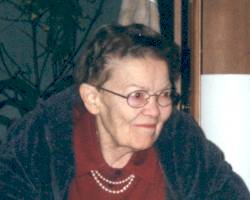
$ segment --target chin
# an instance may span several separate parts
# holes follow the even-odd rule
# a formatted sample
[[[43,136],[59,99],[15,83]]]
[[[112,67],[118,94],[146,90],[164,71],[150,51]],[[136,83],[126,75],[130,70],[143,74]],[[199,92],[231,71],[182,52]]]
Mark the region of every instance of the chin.
[[[134,150],[136,151],[140,151],[148,149],[153,146],[154,142],[153,140],[149,140],[151,141],[146,141],[134,144],[133,147]]]

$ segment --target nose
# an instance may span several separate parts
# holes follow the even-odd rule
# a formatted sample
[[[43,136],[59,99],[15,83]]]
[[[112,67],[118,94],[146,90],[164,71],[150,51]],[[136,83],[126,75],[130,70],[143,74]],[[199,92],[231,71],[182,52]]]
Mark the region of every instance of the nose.
[[[160,107],[158,103],[157,102],[157,98],[156,96],[151,96],[148,100],[148,102],[145,106],[143,110],[143,114],[148,115],[154,117],[158,117],[160,113],[160,108],[158,107]]]

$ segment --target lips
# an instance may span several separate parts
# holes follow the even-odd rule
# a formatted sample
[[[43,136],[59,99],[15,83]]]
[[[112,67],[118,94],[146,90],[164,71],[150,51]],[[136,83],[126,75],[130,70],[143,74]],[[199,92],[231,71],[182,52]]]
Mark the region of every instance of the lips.
[[[156,124],[137,124],[134,126],[138,127],[151,129],[155,129],[156,128]]]

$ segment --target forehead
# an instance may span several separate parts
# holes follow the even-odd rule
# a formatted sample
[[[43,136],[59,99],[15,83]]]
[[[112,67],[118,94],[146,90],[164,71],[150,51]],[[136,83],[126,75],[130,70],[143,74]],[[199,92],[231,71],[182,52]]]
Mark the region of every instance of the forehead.
[[[152,57],[144,57],[138,58],[127,57],[123,58],[114,58],[110,59],[107,67],[109,67],[111,71],[111,76],[105,85],[108,85],[122,88],[132,86],[137,86],[143,89],[154,90],[160,89],[169,85],[170,84],[168,72],[168,68],[167,63],[163,60]]]

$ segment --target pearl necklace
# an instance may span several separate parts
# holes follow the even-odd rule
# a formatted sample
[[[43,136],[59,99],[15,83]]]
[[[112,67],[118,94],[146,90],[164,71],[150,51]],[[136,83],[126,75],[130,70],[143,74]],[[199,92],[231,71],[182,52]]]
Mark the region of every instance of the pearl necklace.
[[[91,174],[95,181],[98,185],[100,188],[109,193],[114,194],[119,194],[125,192],[129,187],[134,180],[135,176],[134,174],[129,175],[128,177],[122,180],[116,181],[112,181],[102,176],[98,170],[91,170]],[[127,184],[123,186],[120,190],[114,190],[110,189],[104,185],[103,184],[101,181],[101,180],[106,183],[113,185],[119,185],[127,183]]]

